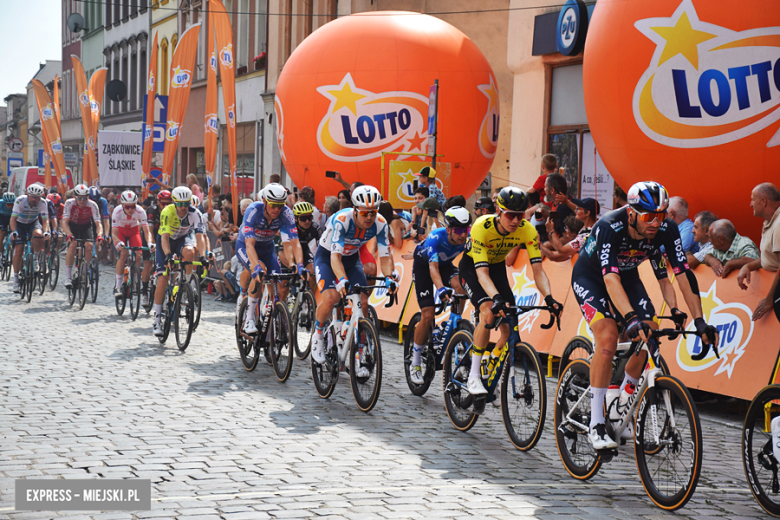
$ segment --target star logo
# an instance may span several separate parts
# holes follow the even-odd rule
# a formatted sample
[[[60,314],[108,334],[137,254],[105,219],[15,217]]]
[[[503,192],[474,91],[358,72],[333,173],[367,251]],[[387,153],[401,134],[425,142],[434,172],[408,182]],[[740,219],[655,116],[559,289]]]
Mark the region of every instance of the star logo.
[[[347,74],[340,84],[340,89],[336,90],[327,90],[326,92],[332,96],[335,101],[330,111],[334,113],[345,106],[348,109],[355,115],[357,114],[356,102],[368,96],[353,91],[354,85],[351,84],[352,80],[351,75]]]

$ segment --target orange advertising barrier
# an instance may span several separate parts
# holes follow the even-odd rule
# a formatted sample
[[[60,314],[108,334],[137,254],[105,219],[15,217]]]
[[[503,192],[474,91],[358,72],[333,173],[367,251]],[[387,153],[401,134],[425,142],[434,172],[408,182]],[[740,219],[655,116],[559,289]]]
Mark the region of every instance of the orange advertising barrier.
[[[736,271],[725,279],[717,278],[709,266],[701,265],[694,271],[698,281],[705,321],[720,330],[719,359],[712,352],[702,361],[693,361],[690,356],[700,353],[702,346],[697,336],[662,342],[661,351],[673,375],[679,378],[687,387],[749,400],[753,398],[758,390],[770,382],[779,383],[780,324],[771,312],[757,322],[751,321],[752,312],[759,300],[765,297],[774,275],[763,270],[755,271],[747,292],[738,288]],[[569,340],[576,335],[593,338],[569,284],[575,259],[558,263],[545,259],[542,264],[550,282],[553,296],[564,305],[560,332],[554,327],[548,330],[540,328],[548,319],[548,313],[541,311],[532,311],[519,318],[520,337],[540,352],[560,357]],[[399,304],[386,311],[373,296],[371,302],[382,320],[407,325],[419,308],[411,287],[412,261],[400,260],[400,252],[394,251],[396,266],[402,276],[399,292]],[[535,286],[533,272],[525,251],[521,251],[508,273],[518,305],[543,305],[543,298]],[[663,297],[648,262],[639,267],[640,275],[658,314],[663,304]],[[677,290],[678,307],[691,316],[681,293]],[[403,245],[403,252],[413,252],[415,244],[409,239]],[[473,308],[468,302],[463,313],[464,318],[470,319]],[[687,330],[694,330],[693,320],[689,319]],[[665,319],[661,327],[670,327],[672,323]],[[397,309],[405,301],[400,314]],[[442,314],[437,321],[448,318]],[[497,339],[495,331],[490,339]],[[668,306],[664,314],[669,315]]]

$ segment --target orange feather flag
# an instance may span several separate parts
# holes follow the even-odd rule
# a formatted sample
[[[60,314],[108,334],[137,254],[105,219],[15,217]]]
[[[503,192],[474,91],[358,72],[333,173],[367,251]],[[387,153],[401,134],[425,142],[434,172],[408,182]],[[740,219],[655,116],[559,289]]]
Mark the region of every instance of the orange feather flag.
[[[60,133],[57,123],[52,100],[45,86],[38,79],[33,79],[32,82],[35,94],[36,102],[39,111],[44,139],[44,145],[48,153],[52,158],[59,185],[60,192],[64,194],[67,188],[66,171]]]
[[[154,130],[154,108],[156,100],[156,79],[155,75],[157,66],[158,38],[157,32],[155,32],[151,50],[146,88],[147,101],[146,112],[146,123],[144,128],[143,143],[142,166],[142,192],[144,201],[149,195],[149,188],[148,188],[151,169],[151,162],[153,150]]]
[[[210,24],[208,32],[208,46],[209,66],[207,70],[207,82],[205,116],[204,127],[204,136],[206,181],[209,195],[209,206],[211,209],[212,193],[211,189],[214,177],[215,164],[217,152],[217,143],[219,127],[217,113],[218,100],[217,77],[217,60],[214,42],[214,37],[213,24]]]
[[[84,154],[85,158],[84,167],[84,182],[89,185],[98,180],[96,150],[94,136],[92,129],[92,119],[91,104],[88,85],[83,67],[77,56],[73,55],[71,56],[76,83],[78,104],[80,109],[85,138],[85,145]]]

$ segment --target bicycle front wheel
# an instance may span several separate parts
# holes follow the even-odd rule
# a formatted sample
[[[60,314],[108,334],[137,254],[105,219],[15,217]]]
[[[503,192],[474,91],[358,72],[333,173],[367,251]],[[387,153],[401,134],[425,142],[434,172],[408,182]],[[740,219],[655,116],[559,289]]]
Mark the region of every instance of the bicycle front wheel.
[[[752,401],[748,409],[742,430],[742,448],[743,464],[746,477],[753,495],[763,509],[768,513],[774,516],[780,516],[780,482],[778,481],[779,461],[775,453],[772,442],[772,423],[780,414],[780,406],[775,403],[780,402],[780,385],[770,385],[763,388]]]
[[[50,255],[50,259],[49,263],[50,267],[49,271],[49,289],[52,291],[55,291],[58,281],[60,265],[60,258],[59,253],[57,248],[53,248]]]
[[[99,263],[97,257],[93,256],[90,262],[90,281],[89,279],[91,294],[91,299],[92,303],[95,303],[97,298],[98,292],[100,274],[99,271]]]
[[[31,301],[32,295],[35,289],[36,274],[34,268],[34,261],[33,254],[28,254],[25,259],[26,269],[25,275],[26,291],[26,299],[28,303]]]
[[[189,344],[192,335],[194,314],[194,305],[191,287],[189,283],[185,282],[179,285],[174,305],[173,325],[178,348],[182,351],[186,350]]]
[[[145,305],[144,308],[145,311],[148,315],[150,313],[153,307],[156,290],[156,276],[152,276],[149,281],[148,290],[148,305]]]
[[[354,397],[361,411],[368,412],[374,408],[378,400],[381,388],[382,374],[382,366],[381,345],[373,321],[362,317],[358,322],[350,350],[350,379]]]
[[[672,376],[658,376],[655,380],[655,386],[647,388],[640,397],[636,418],[635,454],[641,480],[646,491],[655,504],[666,510],[675,510],[684,506],[694,493],[700,475],[702,460],[702,435],[698,413],[688,390],[681,382]]]
[[[314,328],[316,304],[313,294],[309,291],[303,291],[299,297],[300,300],[297,311],[293,317],[292,329],[295,354],[298,359],[303,360],[309,355]]]
[[[453,425],[460,431],[467,431],[474,426],[479,416],[474,411],[474,399],[468,392],[465,387],[468,381],[471,364],[471,354],[470,350],[473,344],[473,337],[471,333],[465,330],[459,330],[452,336],[447,346],[443,362],[442,372],[443,392],[446,412]]]
[[[48,282],[48,264],[47,259],[43,253],[43,251],[38,253],[40,270],[36,274],[36,278],[38,285],[39,294],[43,295],[47,286]]]
[[[69,305],[72,307],[76,300],[76,297],[78,293],[78,289],[79,281],[78,277],[81,270],[80,262],[77,258],[75,264],[72,269],[73,276],[71,280],[71,286],[68,290],[68,297]]]
[[[3,249],[2,264],[2,273],[0,279],[8,281],[10,277],[12,269],[12,264],[13,248],[10,242],[6,239]]]
[[[83,309],[88,297],[90,285],[89,275],[88,271],[88,267],[86,263],[82,263],[80,267],[80,271],[78,279],[78,288],[79,310]]]
[[[165,344],[170,333],[174,301],[169,287],[165,294],[161,318],[162,319],[163,335],[157,338],[161,344]],[[173,281],[169,279],[169,284]]]
[[[239,316],[235,328],[237,347],[243,364],[246,370],[251,372],[257,367],[259,359],[258,351],[255,350],[254,341],[252,338],[244,334],[242,330],[248,306],[248,299],[244,298],[241,303],[239,309]]]
[[[193,271],[193,279],[195,282],[192,286],[192,294],[194,311],[194,315],[193,330],[196,330],[199,324],[201,315],[201,311],[202,289],[200,284],[200,280],[195,271]]]
[[[294,358],[293,349],[291,338],[291,331],[289,315],[286,304],[278,300],[274,305],[269,326],[271,328],[270,341],[268,347],[271,351],[272,365],[276,376],[280,382],[284,382],[289,378],[292,368]]]
[[[120,287],[121,294],[117,297],[114,297],[115,305],[118,315],[122,316],[126,307],[127,302],[127,298],[128,284],[123,282]]]
[[[311,357],[311,366],[312,376],[315,388],[319,396],[324,399],[330,398],[333,392],[338,379],[339,365],[338,354],[336,350],[336,333],[333,327],[329,327],[323,334],[323,340],[325,344],[326,357],[329,363],[319,364]]]
[[[546,408],[546,388],[544,372],[537,353],[529,343],[521,342],[514,347],[514,359],[505,365],[502,376],[501,396],[501,407],[503,420],[508,436],[515,447],[523,452],[532,449],[539,440],[544,427]]]
[[[129,286],[126,292],[130,305],[130,310],[131,318],[133,321],[137,319],[140,309],[141,285],[141,275],[139,266],[133,263],[130,269]]]

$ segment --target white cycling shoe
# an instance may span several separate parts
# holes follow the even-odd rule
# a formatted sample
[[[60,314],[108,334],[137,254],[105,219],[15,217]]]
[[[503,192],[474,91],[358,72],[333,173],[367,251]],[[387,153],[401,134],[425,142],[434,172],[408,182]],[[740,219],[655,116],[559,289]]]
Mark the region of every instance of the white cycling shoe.
[[[467,385],[467,390],[471,396],[486,395],[488,392],[480,378],[469,378]]]
[[[613,449],[618,447],[617,442],[610,437],[606,432],[605,424],[599,423],[590,429],[589,438],[595,450]]]
[[[13,293],[21,293],[20,282],[18,279],[15,279],[13,283]]]
[[[312,345],[311,352],[312,360],[319,364],[323,364],[326,360],[324,340],[323,339],[323,335],[315,333],[312,338]]]
[[[247,334],[254,334],[258,332],[256,325],[254,318],[244,322],[243,331]]]
[[[155,319],[153,329],[153,334],[158,337],[159,337],[163,336],[163,328],[162,324],[161,319]]]
[[[410,365],[410,380],[416,385],[420,385],[424,384],[425,380],[424,379],[422,370],[420,365]]]

